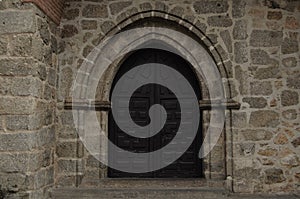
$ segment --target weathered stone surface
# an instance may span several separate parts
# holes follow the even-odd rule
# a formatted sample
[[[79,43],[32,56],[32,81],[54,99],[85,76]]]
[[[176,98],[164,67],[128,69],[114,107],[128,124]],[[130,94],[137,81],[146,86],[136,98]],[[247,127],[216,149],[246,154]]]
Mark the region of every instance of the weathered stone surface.
[[[82,11],[82,15],[83,17],[92,18],[104,18],[108,17],[108,10],[106,5],[88,5],[84,7]]]
[[[232,26],[232,20],[227,16],[220,15],[218,16],[212,16],[208,17],[208,20],[207,21],[210,26],[217,27],[227,27]]]
[[[278,66],[272,66],[270,67],[264,68],[260,68],[255,71],[254,78],[256,79],[265,80],[263,79],[273,78],[277,78],[281,77],[280,70]]]
[[[234,46],[235,62],[240,64],[244,63],[248,61],[248,53],[247,51],[248,47],[246,42],[236,42],[235,41]]]
[[[238,20],[237,22],[236,20],[233,30],[233,38],[237,40],[243,40],[247,38],[248,37],[247,30],[247,26],[248,22],[245,20]]]
[[[147,2],[148,3],[143,3],[139,5],[139,6],[142,11],[151,10],[152,9],[152,5],[151,4]]]
[[[60,85],[59,83],[60,89],[60,98],[64,98],[69,96],[71,86],[72,86],[73,77],[73,73],[71,68],[65,68],[61,71],[60,76]]]
[[[184,9],[181,7],[176,6],[175,8],[174,6],[174,8],[170,10],[170,13],[175,15],[178,16],[182,16],[184,13]]]
[[[285,67],[289,68],[290,67],[296,67],[297,63],[297,61],[295,57],[287,57],[289,58],[284,58],[282,59],[282,63]]]
[[[240,93],[243,94],[248,94],[249,90],[249,86],[248,81],[249,76],[246,71],[242,70],[241,65],[240,67],[239,65],[235,67],[235,76],[237,79],[240,85],[239,88]]]
[[[42,126],[41,115],[39,114],[35,114],[37,115],[10,115],[6,116],[6,128],[9,130],[15,131],[18,130],[34,130],[39,128]]]
[[[29,77],[13,78],[7,77],[1,78],[0,76],[0,93],[5,94],[3,95],[9,94],[15,96],[33,96],[37,97],[41,96],[42,88],[42,82],[39,80],[35,78]]]
[[[272,128],[278,126],[280,122],[279,118],[279,114],[277,112],[269,110],[258,110],[260,111],[255,111],[251,113],[250,118],[249,124],[253,127],[270,127]]]
[[[288,30],[289,29],[295,30],[299,28],[300,26],[299,19],[298,21],[295,17],[291,16],[287,16],[285,26]]]
[[[271,95],[273,91],[272,88],[271,82],[260,82],[256,81],[254,82],[250,82],[250,91],[252,95]]]
[[[241,128],[246,126],[247,117],[246,113],[242,112],[238,113],[240,112],[233,112],[232,119],[232,123],[233,127],[239,127]]]
[[[34,99],[30,98],[18,98],[4,97],[0,97],[0,114],[31,114],[35,112],[35,108],[36,102]]]
[[[49,30],[47,21],[44,20],[39,18],[37,20],[37,27],[39,31],[40,35],[41,38],[46,45],[48,45],[50,41],[50,30]]]
[[[6,133],[8,134],[0,134],[0,151],[29,151],[36,147],[37,145],[37,139],[36,141],[37,134],[35,133],[14,133],[10,134]]]
[[[283,173],[282,169],[272,168],[271,169],[267,169],[265,172],[266,176],[265,177],[265,182],[266,184],[270,184],[279,183],[285,181],[286,179],[283,174]]]
[[[13,56],[30,56],[32,51],[32,35],[30,34],[18,34],[20,35],[15,35],[13,36],[9,46],[9,53]]]
[[[78,34],[78,32],[77,28],[73,25],[64,25],[62,31],[61,36],[63,37],[61,38],[66,38],[74,36],[74,35]]]
[[[263,108],[267,106],[267,100],[265,98],[261,97],[245,97],[244,99],[243,97],[243,102],[245,102],[249,104],[250,106],[250,108]]]
[[[84,172],[84,162],[81,160],[58,160],[57,162],[58,168],[58,172],[63,173],[67,172],[68,173]]]
[[[280,11],[269,11],[267,15],[267,19],[274,20],[280,20],[282,17],[282,12]]]
[[[97,29],[97,21],[93,20],[84,20],[82,21],[81,22],[83,31],[84,30],[93,30]]]
[[[285,90],[286,91],[282,91],[281,96],[281,103],[283,106],[287,106],[296,105],[299,103],[299,96],[297,92],[293,91]]]
[[[114,22],[110,21],[105,21],[104,23],[100,25],[101,29],[103,33],[107,33],[115,26]]]
[[[239,18],[244,16],[245,14],[246,0],[235,0],[233,4],[232,5],[232,16],[235,18]]]
[[[296,155],[293,154],[289,154],[291,155],[287,155],[286,157],[281,158],[280,162],[281,164],[290,168],[295,167],[299,165],[299,160]]]
[[[284,133],[279,133],[279,134],[275,136],[274,140],[274,144],[281,145],[288,143],[288,139]]]
[[[123,1],[125,2],[121,1],[123,2],[118,2],[110,4],[109,7],[112,15],[118,14],[123,10],[128,7],[132,4],[132,1]]]
[[[292,144],[295,148],[299,146],[300,144],[300,137],[299,137],[295,139],[291,142]]]
[[[23,10],[25,11],[17,10],[12,10],[8,11],[4,11],[0,12],[0,34],[7,33],[22,33],[31,32],[31,33],[35,32],[36,28],[35,17],[35,13],[31,10]]]
[[[0,55],[5,55],[7,52],[8,40],[6,36],[0,36]]]
[[[63,18],[69,20],[74,20],[75,18],[79,16],[79,9],[75,8],[76,9],[72,9],[66,10],[64,11]]]
[[[282,31],[278,31],[260,30],[253,30],[250,36],[250,45],[256,47],[265,47],[280,46],[282,43],[283,35]]]
[[[270,57],[267,52],[261,49],[251,49],[250,52],[250,56],[253,64],[264,65],[275,64],[276,62],[276,60],[270,58]]]
[[[288,76],[286,82],[287,80],[287,85],[289,88],[296,89],[300,89],[300,72],[296,72],[298,73],[294,73]]]
[[[242,130],[241,132],[241,136],[240,136],[242,141],[256,141],[269,140],[273,137],[273,133],[269,131],[263,130],[255,130],[249,129],[247,130]]]
[[[219,0],[213,1],[203,0],[205,1],[199,1],[195,2],[193,6],[196,13],[199,14],[216,13],[225,13],[228,9],[229,8],[228,1],[223,0]]]
[[[220,34],[223,41],[229,53],[233,52],[232,51],[232,40],[230,34],[228,30],[223,30],[225,31],[221,31]]]
[[[269,147],[268,148],[259,150],[258,153],[260,155],[269,157],[270,156],[276,156],[278,152],[276,149]]]
[[[289,120],[293,120],[297,119],[297,111],[294,109],[288,109],[290,110],[286,110],[282,112],[282,114],[283,118]]]
[[[294,53],[299,51],[299,43],[298,41],[294,39],[284,38],[283,43],[282,41],[281,52],[284,54],[289,54]]]
[[[252,167],[246,167],[241,169],[237,169],[233,172],[236,172],[233,174],[242,178],[252,178],[254,176],[258,177],[259,175],[260,177],[260,173],[261,169],[256,169]]]
[[[68,141],[70,142],[63,142],[57,143],[56,148],[56,153],[58,157],[62,157],[79,158],[83,156],[83,146],[81,142],[72,142]]]
[[[23,174],[19,173],[2,173],[1,175],[0,182],[1,186],[0,197],[6,198],[3,195],[8,195],[8,193],[16,193],[17,192],[21,191],[25,191],[31,187],[33,187],[33,181],[30,181],[30,176],[28,175]],[[7,193],[3,193],[6,191]],[[1,191],[2,192],[2,196],[1,193]]]

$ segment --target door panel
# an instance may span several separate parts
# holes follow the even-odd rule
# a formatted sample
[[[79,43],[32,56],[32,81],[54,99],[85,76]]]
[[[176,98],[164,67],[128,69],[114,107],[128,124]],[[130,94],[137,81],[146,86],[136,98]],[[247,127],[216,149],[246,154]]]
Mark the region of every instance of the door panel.
[[[165,109],[167,113],[167,119],[162,130],[152,137],[146,138],[139,138],[131,136],[119,129],[110,112],[109,115],[109,139],[115,144],[124,150],[137,153],[145,153],[157,150],[170,143],[177,133],[180,123],[181,112],[180,105],[174,93],[166,87],[155,84],[147,84],[137,89],[131,97],[129,107],[131,118],[137,125],[144,126],[148,125],[150,121],[148,114],[150,107],[155,104],[161,104]],[[202,176],[202,163],[198,156],[202,140],[200,120],[199,122],[199,129],[196,137],[187,151],[173,163],[168,166],[157,171],[139,174],[123,172],[109,168],[108,173],[108,177],[119,177],[160,178],[193,178]],[[155,49],[143,49],[135,52],[129,56],[121,66],[112,85],[112,89],[116,82],[128,71],[134,67],[142,64],[151,63],[158,63],[166,65],[173,68],[179,72],[187,79],[194,89],[198,98],[200,98],[200,90],[197,79],[189,64],[182,58],[172,53],[166,51]],[[128,159],[127,160],[122,157],[122,152],[118,152],[113,158],[109,153],[109,160],[121,165],[128,162],[133,168],[141,167],[144,160]],[[174,150],[171,152],[164,152],[159,154],[161,161],[168,161],[169,158],[177,153],[176,143],[174,143]],[[168,74],[163,74],[159,71],[155,71],[151,67],[145,72],[145,76],[150,73],[154,73],[159,78],[168,78]],[[122,106],[122,97],[126,96],[126,88],[124,91],[117,96],[118,106]],[[186,96],[188,104],[188,98],[193,96]],[[153,164],[160,164],[163,162],[157,162]]]

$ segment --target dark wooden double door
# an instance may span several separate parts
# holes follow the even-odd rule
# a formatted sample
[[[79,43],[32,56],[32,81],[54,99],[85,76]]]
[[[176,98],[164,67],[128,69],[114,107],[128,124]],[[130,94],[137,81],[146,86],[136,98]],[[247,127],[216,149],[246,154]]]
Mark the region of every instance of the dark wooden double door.
[[[163,106],[167,113],[167,118],[162,130],[153,136],[148,138],[138,138],[127,134],[120,129],[114,120],[111,112],[109,115],[109,139],[116,145],[124,150],[136,153],[145,153],[155,151],[169,144],[176,135],[181,119],[180,120],[181,112],[179,103],[173,92],[166,87],[156,84],[147,84],[138,88],[133,94],[130,99],[129,110],[132,119],[137,125],[144,126],[149,125],[150,121],[148,112],[150,107],[155,104],[159,104]],[[198,157],[199,150],[202,140],[201,130],[201,125],[199,120],[199,127],[197,135],[193,142],[185,153],[173,163],[159,170],[145,173],[130,173],[124,172],[110,168],[108,170],[108,177],[117,178],[191,178],[202,177],[202,162]],[[200,90],[197,79],[189,64],[184,59],[177,55],[167,51],[155,49],[143,49],[132,53],[122,64],[114,80],[112,90],[117,81],[128,71],[133,68],[140,65],[150,63],[158,63],[171,67],[181,73],[189,82],[192,86],[198,98],[200,98]],[[115,161],[115,163],[127,161],[134,166],[138,166],[136,162],[129,162],[132,160],[124,160],[121,155],[111,155],[109,150],[109,161]],[[150,67],[148,72],[155,72],[160,79],[160,71],[153,71]],[[162,160],[171,154],[162,154]]]

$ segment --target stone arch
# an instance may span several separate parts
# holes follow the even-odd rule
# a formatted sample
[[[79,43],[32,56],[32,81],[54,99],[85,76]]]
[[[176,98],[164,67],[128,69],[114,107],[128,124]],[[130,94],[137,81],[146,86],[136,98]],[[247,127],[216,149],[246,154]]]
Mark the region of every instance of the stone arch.
[[[170,13],[164,11],[156,10],[148,10],[141,12],[137,12],[126,17],[119,19],[118,23],[108,31],[105,34],[99,41],[100,44],[105,38],[115,35],[127,29],[134,24],[140,21],[144,21],[149,20],[155,18],[159,19],[163,21],[167,21],[177,25],[185,30],[185,34],[189,34],[193,35],[195,39],[199,42],[199,45],[202,45],[210,55],[214,61],[219,71],[224,82],[224,92],[227,99],[232,99],[232,94],[231,87],[228,79],[232,77],[232,65],[231,61],[228,56],[228,53],[224,49],[220,43],[216,42],[214,43],[205,33],[205,29],[198,24],[198,22],[192,22],[180,16]],[[114,75],[117,71],[107,71],[106,80],[112,80]],[[108,91],[110,88],[109,84],[105,84],[103,88],[99,88],[101,93]],[[113,64],[112,69],[120,65],[117,60]],[[107,98],[103,100],[109,100]],[[121,61],[122,59],[118,60]]]

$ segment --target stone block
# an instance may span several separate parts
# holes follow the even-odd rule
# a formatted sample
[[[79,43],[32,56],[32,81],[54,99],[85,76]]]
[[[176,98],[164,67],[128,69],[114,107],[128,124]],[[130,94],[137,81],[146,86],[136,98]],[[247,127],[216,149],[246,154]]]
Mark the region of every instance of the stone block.
[[[246,130],[242,130],[240,133],[240,139],[238,140],[245,141],[262,141],[269,140],[273,137],[273,133],[269,131],[263,130],[256,130],[248,129]]]
[[[37,25],[40,36],[44,43],[47,45],[50,43],[50,38],[51,40],[50,34],[49,25],[46,20],[41,18],[37,18]]]
[[[291,74],[288,76],[286,82],[287,80],[287,87],[294,89],[300,89],[300,72],[296,72],[292,74]]]
[[[282,43],[281,50],[282,54],[290,54],[295,53],[299,51],[299,41],[295,40],[297,39],[284,38],[283,42]]]
[[[111,14],[114,15],[121,13],[122,10],[123,12],[123,10],[131,5],[132,5],[132,1],[120,1],[122,2],[118,2],[110,4],[109,6]]]
[[[0,97],[0,114],[33,114],[36,110],[35,108],[36,104],[36,100],[31,98],[23,97],[24,98],[16,97],[15,98],[9,97]]]
[[[253,81],[255,82],[250,82],[250,91],[252,95],[271,95],[273,92],[272,86],[271,82],[265,81],[267,82],[263,82]]]
[[[215,27],[227,27],[232,26],[232,19],[226,15],[225,16],[221,15],[217,16],[212,16],[208,17],[208,20],[207,21],[210,26]]]
[[[295,57],[287,57],[289,58],[284,58],[282,59],[282,63],[285,67],[289,68],[294,67],[296,67],[297,63],[297,61]]]
[[[279,63],[275,60],[270,58],[270,57],[267,52],[261,49],[251,49],[250,52],[250,56],[253,64],[262,65],[267,65],[276,64]]]
[[[62,29],[61,37],[63,38],[67,38],[72,37],[77,34],[78,34],[78,29],[73,25],[64,25]]]
[[[0,37],[0,55],[6,55],[7,53],[8,40],[6,36],[2,35]]]
[[[288,106],[297,105],[299,102],[299,96],[297,92],[296,91],[292,91],[287,90],[283,91],[282,90],[281,97],[281,104],[284,106]]]
[[[19,34],[17,35],[13,35],[9,45],[9,49],[8,50],[10,54],[10,55],[15,56],[30,56],[32,52],[32,34]]]
[[[255,79],[264,80],[264,79],[275,78],[280,78],[281,76],[281,75],[280,71],[279,66],[270,66],[272,67],[263,68],[259,68],[255,71],[254,76]]]
[[[68,9],[67,11],[67,8],[64,12],[62,17],[64,18],[62,19],[73,20],[79,16],[79,9],[75,8],[76,9]]]
[[[228,2],[229,1],[224,0],[220,0],[212,1],[205,0],[201,1],[196,1],[193,6],[196,13],[199,14],[217,13],[225,13],[227,12],[229,7]]]
[[[284,133],[278,133],[275,137],[273,141],[274,141],[274,144],[281,145],[288,143],[288,139]]]
[[[240,64],[244,63],[248,61],[248,47],[246,42],[235,42],[234,44],[234,48],[235,62]]]
[[[235,18],[239,18],[244,16],[245,14],[246,0],[235,0],[233,4],[232,5],[232,16]]]
[[[261,169],[256,169],[252,167],[244,167],[246,168],[239,169],[235,169],[234,172],[234,176],[238,176],[240,178],[253,179],[253,177],[258,178],[260,175]]]
[[[232,126],[235,127],[240,128],[244,128],[246,126],[247,122],[247,116],[245,112],[233,112],[232,115]]]
[[[62,157],[79,158],[83,156],[83,146],[81,142],[73,142],[69,141],[67,142],[63,142],[57,143],[56,149],[56,153],[58,157]]]
[[[276,149],[269,147],[265,149],[261,149],[256,153],[259,155],[268,157],[272,156],[276,156],[278,153],[278,151]]]
[[[285,26],[287,29],[296,30],[300,27],[300,25],[299,20],[292,16],[287,16],[286,19]]]
[[[61,173],[69,173],[84,172],[84,161],[79,159],[80,160],[68,159],[69,160],[63,159],[59,159],[57,162],[58,168],[58,172]]]
[[[30,176],[24,174],[16,173],[1,173],[0,183],[1,185],[1,190],[5,190],[8,192],[14,193],[15,192],[25,191],[29,189],[29,188],[34,186],[32,184],[33,182],[29,180],[30,178]],[[1,198],[1,193],[0,196]]]
[[[270,110],[258,110],[260,111],[255,111],[251,113],[250,117],[250,121],[249,122],[252,127],[268,127],[273,128],[278,126],[280,122],[279,118],[279,114],[277,112]]]
[[[22,33],[27,32],[32,33],[36,31],[36,29],[35,14],[33,10],[11,10],[7,11],[1,11],[0,14],[0,34],[11,33]]]
[[[293,120],[297,119],[297,111],[294,109],[288,109],[290,110],[286,110],[282,112],[282,117],[287,120]]]
[[[37,113],[38,114],[30,115],[10,115],[6,116],[6,127],[7,129],[12,131],[25,130],[35,130],[41,127],[42,126],[42,122],[40,118],[41,115]]]
[[[282,169],[272,168],[270,169],[265,170],[265,182],[266,184],[270,184],[279,183],[285,181],[286,179],[283,174],[283,173]]]
[[[294,147],[297,148],[300,144],[300,137],[299,137],[297,138],[296,138],[291,142]]]
[[[267,106],[267,100],[265,98],[261,97],[246,97],[242,99],[242,101],[248,103],[250,106],[250,108],[263,108]]]
[[[55,130],[54,126],[49,126],[51,127],[45,127],[41,129],[38,131],[37,140],[37,145],[39,148],[44,147],[50,148],[54,146],[55,144]]]
[[[112,30],[115,25],[114,22],[110,21],[107,21],[103,22],[100,26],[100,27],[103,33],[107,33],[111,30]]]
[[[230,34],[228,30],[223,30],[225,31],[221,31],[220,34],[223,41],[229,53],[233,52],[232,51],[232,40]]]
[[[282,43],[283,38],[283,34],[282,31],[278,31],[262,30],[253,30],[250,36],[250,45],[256,47],[267,47],[280,46]]]
[[[139,6],[142,11],[152,10],[152,6],[151,3],[145,2],[147,3],[141,3]]]
[[[37,63],[31,58],[0,58],[0,75],[11,76],[24,76],[31,75],[35,76],[39,75],[38,71],[39,72]]]
[[[272,20],[280,20],[282,17],[282,12],[280,11],[269,11],[267,15],[267,19]]]
[[[36,139],[37,133],[15,133],[9,134],[11,133],[6,133],[4,134],[0,134],[0,151],[29,151],[36,147],[37,140]]]
[[[93,30],[97,29],[97,21],[95,20],[82,20],[81,22],[81,26],[83,30]]]
[[[90,4],[90,5],[85,6],[82,11],[82,16],[88,18],[104,18],[108,17],[108,10],[106,5],[94,5]]]
[[[247,30],[247,26],[248,22],[245,20],[238,20],[237,22],[236,20],[233,30],[233,38],[237,40],[243,40],[247,38],[248,37]]]

